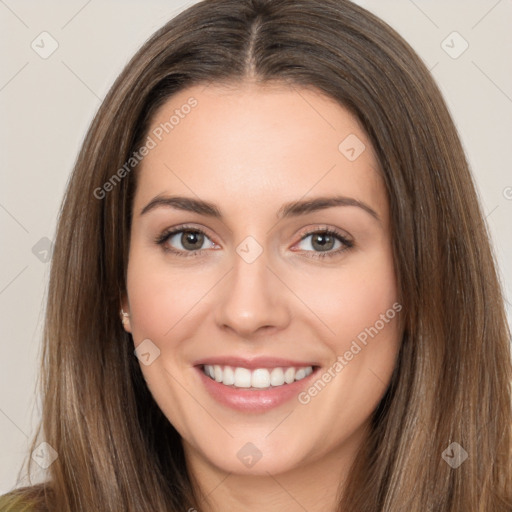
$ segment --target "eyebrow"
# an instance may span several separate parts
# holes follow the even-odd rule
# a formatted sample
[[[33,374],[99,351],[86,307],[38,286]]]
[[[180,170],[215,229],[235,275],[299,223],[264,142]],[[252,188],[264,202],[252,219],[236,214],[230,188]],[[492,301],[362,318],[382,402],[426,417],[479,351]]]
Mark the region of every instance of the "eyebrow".
[[[291,202],[283,205],[278,211],[277,215],[279,219],[295,217],[322,210],[329,208],[341,206],[351,206],[360,208],[369,214],[378,221],[382,222],[377,212],[364,202],[349,197],[341,196],[329,196]],[[167,196],[159,195],[154,198],[141,210],[140,215],[143,215],[154,209],[161,207],[171,208],[195,213],[218,219],[222,219],[222,214],[219,208],[213,203],[193,198],[180,196]]]

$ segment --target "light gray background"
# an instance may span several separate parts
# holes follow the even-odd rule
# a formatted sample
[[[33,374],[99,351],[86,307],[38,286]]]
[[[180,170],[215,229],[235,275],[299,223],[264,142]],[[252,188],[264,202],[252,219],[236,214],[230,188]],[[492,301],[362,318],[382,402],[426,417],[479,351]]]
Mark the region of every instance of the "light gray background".
[[[3,48],[0,69],[0,133],[2,156],[1,162],[0,219],[2,246],[0,268],[1,349],[0,354],[0,495],[24,481],[16,482],[19,467],[27,454],[28,444],[39,416],[39,408],[35,393],[43,314],[49,267],[45,260],[45,237],[53,241],[58,210],[70,172],[89,123],[108,89],[126,62],[150,35],[178,12],[194,3],[175,0],[127,1],[74,0],[65,2],[52,1],[0,0],[0,30]],[[509,321],[512,317],[510,302],[512,295],[512,239],[509,221],[512,217],[512,58],[512,0],[358,0],[359,4],[373,12],[398,30],[426,62],[440,86],[457,125],[475,176],[493,239],[507,297]],[[45,60],[31,47],[32,41],[41,51],[50,49],[50,39],[37,37],[45,30],[58,42],[58,49]],[[464,47],[464,40],[469,46],[465,52],[453,59]]]

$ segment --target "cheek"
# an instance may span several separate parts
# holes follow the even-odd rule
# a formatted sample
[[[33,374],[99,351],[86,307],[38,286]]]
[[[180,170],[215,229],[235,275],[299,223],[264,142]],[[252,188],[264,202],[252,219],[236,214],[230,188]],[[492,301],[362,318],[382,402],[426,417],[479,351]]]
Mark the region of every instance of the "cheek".
[[[164,339],[172,339],[172,332],[176,325],[182,328],[184,324],[182,320],[188,319],[196,313],[196,309],[212,284],[208,285],[209,278],[198,268],[191,274],[190,270],[181,270],[177,267],[167,264],[164,258],[148,255],[142,250],[135,248],[130,257],[127,280],[133,331],[133,336],[136,343],[141,339],[146,338],[154,339],[157,344],[162,343]]]
[[[398,320],[402,306],[398,302],[396,280],[391,252],[383,249],[354,260],[336,272],[326,274],[325,278],[316,277],[314,291],[308,295],[311,307],[329,330],[322,340],[331,352],[331,358],[315,383],[299,396],[299,402],[309,408],[319,425],[331,424],[331,431],[325,435],[329,442],[336,443],[340,432],[353,432],[372,414],[385,392],[395,366],[401,338],[398,326]]]
[[[351,260],[341,264],[338,269],[313,273],[308,277],[297,281],[297,295],[306,298],[305,302],[314,314],[315,318],[325,326],[325,340],[331,340],[332,347],[336,353],[342,353],[346,344],[377,322],[381,327],[381,315],[385,315],[397,301],[397,287],[391,251],[382,249],[365,255],[353,255]],[[393,309],[388,316],[396,317]]]
[[[165,261],[165,257],[161,257],[153,252],[134,246],[130,256],[128,268],[127,283],[133,339],[136,346],[144,340],[149,339],[160,349],[160,356],[149,365],[141,364],[141,370],[150,391],[160,408],[179,432],[187,431],[186,420],[190,415],[190,403],[183,400],[182,385],[189,389],[195,380],[187,366],[184,351],[197,323],[193,317],[201,312],[202,299],[208,291],[207,283],[200,287],[207,277],[201,275],[201,271],[192,274],[188,271],[181,270]],[[177,370],[184,371],[176,380]]]

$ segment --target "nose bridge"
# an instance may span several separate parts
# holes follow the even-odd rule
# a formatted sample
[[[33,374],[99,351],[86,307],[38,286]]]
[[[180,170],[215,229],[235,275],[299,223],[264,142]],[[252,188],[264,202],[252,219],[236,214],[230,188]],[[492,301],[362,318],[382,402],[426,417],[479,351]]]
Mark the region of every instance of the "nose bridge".
[[[226,280],[223,290],[222,297],[219,301],[216,315],[219,326],[228,326],[242,336],[246,337],[257,331],[261,327],[284,327],[289,320],[289,316],[282,284],[267,267],[270,263],[268,253],[260,243],[253,237],[246,237],[235,249],[233,256],[233,267]]]

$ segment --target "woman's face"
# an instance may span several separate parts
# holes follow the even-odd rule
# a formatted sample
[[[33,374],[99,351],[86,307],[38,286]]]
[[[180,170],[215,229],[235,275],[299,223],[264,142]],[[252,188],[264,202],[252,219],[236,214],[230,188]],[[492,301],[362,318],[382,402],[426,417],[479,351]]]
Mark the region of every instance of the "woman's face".
[[[391,247],[388,202],[373,148],[356,119],[336,102],[311,90],[248,84],[233,86],[194,86],[175,95],[160,108],[149,129],[134,202],[125,309],[131,316],[124,326],[132,335],[146,382],[158,405],[183,438],[187,458],[194,464],[234,473],[275,474],[329,458],[337,461],[354,455],[367,430],[369,418],[386,390],[394,367],[400,339],[397,319],[400,313]]]

